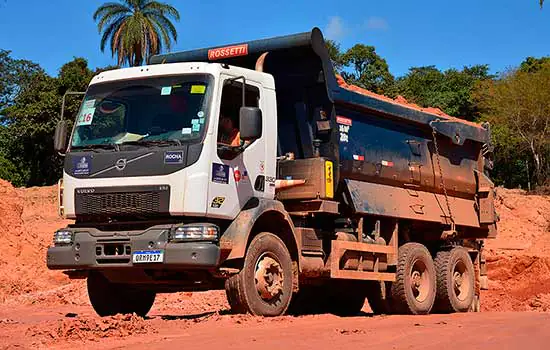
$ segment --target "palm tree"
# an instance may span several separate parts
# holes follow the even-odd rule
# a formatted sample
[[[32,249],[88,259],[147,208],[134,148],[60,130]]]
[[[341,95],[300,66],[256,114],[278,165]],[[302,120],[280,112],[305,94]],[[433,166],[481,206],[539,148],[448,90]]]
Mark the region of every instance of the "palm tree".
[[[102,35],[100,46],[103,53],[108,42],[110,42],[110,47],[113,58],[117,54],[117,62],[119,66],[126,63],[131,66],[139,66],[151,56],[160,53],[163,48],[170,49],[172,41],[177,42],[177,32],[171,20],[179,21],[180,17],[179,13],[172,5],[151,0],[120,0],[120,2],[108,2],[99,7],[93,15],[93,19],[98,22],[98,30]]]

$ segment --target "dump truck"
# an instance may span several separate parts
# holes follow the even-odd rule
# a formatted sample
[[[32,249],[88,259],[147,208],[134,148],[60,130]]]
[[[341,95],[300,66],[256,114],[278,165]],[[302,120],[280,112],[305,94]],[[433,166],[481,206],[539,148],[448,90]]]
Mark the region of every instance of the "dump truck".
[[[47,252],[47,267],[63,271],[71,278],[86,278],[89,298],[94,310],[102,316],[124,313],[148,314],[158,293],[223,289],[233,312],[273,317],[290,312],[329,312],[339,315],[359,314],[367,298],[374,313],[425,314],[432,312],[465,312],[479,310],[480,290],[487,284],[482,242],[496,236],[497,218],[494,205],[495,187],[489,178],[492,150],[489,124],[481,125],[349,88],[338,81],[320,29],[316,28],[306,33],[153,56],[145,66],[104,71],[92,78],[74,122],[61,118],[55,132],[54,148],[64,157],[63,176],[59,183],[59,213],[75,222],[55,232],[52,245]]]

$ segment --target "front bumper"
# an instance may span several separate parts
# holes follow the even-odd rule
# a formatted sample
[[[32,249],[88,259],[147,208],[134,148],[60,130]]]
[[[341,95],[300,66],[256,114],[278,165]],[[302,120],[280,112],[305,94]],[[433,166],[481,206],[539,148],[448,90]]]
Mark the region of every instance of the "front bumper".
[[[50,247],[47,252],[47,268],[54,270],[92,269],[119,268],[135,268],[156,270],[207,269],[215,269],[220,263],[220,248],[215,242],[194,242],[172,243],[168,241],[170,227],[153,227],[141,232],[105,232],[94,229],[70,229],[75,233],[72,245]],[[132,253],[144,250],[162,250],[164,254],[164,262],[154,263],[132,263]]]

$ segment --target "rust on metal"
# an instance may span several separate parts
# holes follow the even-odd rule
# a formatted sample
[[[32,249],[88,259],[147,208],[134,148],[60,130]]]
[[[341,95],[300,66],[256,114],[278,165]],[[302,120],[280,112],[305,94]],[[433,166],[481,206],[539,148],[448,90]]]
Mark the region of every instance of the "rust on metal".
[[[380,281],[395,281],[395,273],[383,272],[379,272],[380,262],[376,254],[382,254],[386,256],[386,260],[391,255],[396,255],[397,253],[396,247],[356,242],[334,240],[331,243],[330,268],[330,277],[337,279],[379,280]],[[363,262],[360,258],[357,263],[357,270],[341,269],[341,260],[349,251],[371,253],[375,255],[372,261],[372,271],[364,271],[363,266],[364,266]]]

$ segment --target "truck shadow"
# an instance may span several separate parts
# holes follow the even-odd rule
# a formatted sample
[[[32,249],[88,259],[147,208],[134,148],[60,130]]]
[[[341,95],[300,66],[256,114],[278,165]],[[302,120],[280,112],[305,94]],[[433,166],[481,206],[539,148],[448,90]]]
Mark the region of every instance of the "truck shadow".
[[[189,320],[193,320],[208,319],[214,316],[238,316],[239,314],[232,313],[228,308],[224,310],[205,312],[195,314],[181,315],[161,315],[148,317],[145,319],[152,319],[159,318],[166,321]],[[348,318],[357,317],[372,317],[376,315],[362,311],[358,313],[353,315],[339,315],[327,312],[290,312],[281,317],[302,317],[306,316],[327,315],[332,315],[340,317]],[[252,317],[257,317],[250,315],[246,315]]]
[[[169,321],[174,320],[197,320],[203,318],[209,318],[216,315],[222,316],[229,315],[233,315],[229,309],[224,310],[216,311],[211,311],[194,314],[180,315],[162,315],[147,317],[147,319],[151,319],[158,318]]]

